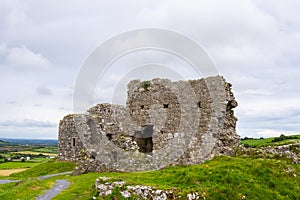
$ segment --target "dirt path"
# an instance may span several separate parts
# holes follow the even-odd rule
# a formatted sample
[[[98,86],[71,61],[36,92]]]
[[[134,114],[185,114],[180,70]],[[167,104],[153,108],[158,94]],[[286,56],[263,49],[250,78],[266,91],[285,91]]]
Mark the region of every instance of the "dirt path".
[[[56,180],[56,184],[50,189],[46,191],[43,195],[39,195],[36,199],[37,200],[50,200],[59,193],[63,190],[69,187],[70,183],[69,181],[65,180]],[[40,180],[44,180],[44,179],[56,176],[63,175],[71,174],[73,172],[61,172],[63,173],[52,174],[39,177],[37,178]],[[4,184],[14,182],[18,182],[21,180],[0,180],[0,184]],[[20,172],[15,170],[19,170],[23,171],[27,169],[15,169],[13,170],[0,170],[1,171],[10,171],[11,173]],[[8,173],[9,172],[5,173],[8,174]]]
[[[37,197],[36,200],[50,200],[59,193],[63,190],[69,187],[70,184],[71,183],[66,180],[57,180],[55,185],[49,190],[44,193],[44,194]]]
[[[0,184],[3,184],[15,182],[19,182],[21,180],[0,180]]]
[[[0,176],[9,176],[11,174],[24,171],[28,169],[29,168],[26,168],[22,169],[12,169],[4,170],[0,170]]]
[[[47,175],[39,177],[38,179],[40,180],[44,180],[44,179],[56,176],[63,175],[72,174],[72,171],[68,172],[65,172],[54,174]]]

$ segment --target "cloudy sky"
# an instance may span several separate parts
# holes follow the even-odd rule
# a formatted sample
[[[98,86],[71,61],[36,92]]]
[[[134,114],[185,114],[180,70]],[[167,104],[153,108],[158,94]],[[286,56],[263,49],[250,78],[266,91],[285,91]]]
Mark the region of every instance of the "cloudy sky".
[[[82,1],[60,0],[44,1],[0,0],[0,112],[0,137],[21,138],[57,138],[58,121],[65,115],[73,112],[73,97],[74,85],[82,63],[97,46],[117,34],[135,29],[150,27],[174,30],[183,34],[193,39],[204,47],[216,65],[218,72],[233,84],[233,89],[240,106],[236,110],[236,114],[239,119],[237,130],[242,137],[258,137],[277,136],[281,134],[294,134],[300,132],[300,19],[300,1],[294,0],[228,0],[224,1],[212,0],[175,0],[147,1],[121,0],[99,1],[94,0]],[[108,71],[103,82],[99,82],[98,91],[95,95],[99,101],[105,101],[110,93],[122,80],[121,67],[127,65],[138,58],[149,58],[165,60],[171,60],[179,66],[181,61],[162,52],[151,52],[147,51],[129,55],[114,64],[114,70]],[[184,77],[193,78],[192,72],[187,70]]]

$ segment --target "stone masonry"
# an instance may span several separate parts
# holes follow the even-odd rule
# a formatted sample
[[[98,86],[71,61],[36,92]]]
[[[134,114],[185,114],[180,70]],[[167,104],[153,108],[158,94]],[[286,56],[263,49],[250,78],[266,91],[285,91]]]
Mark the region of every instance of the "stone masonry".
[[[235,130],[237,119],[234,115],[233,109],[238,105],[231,90],[231,84],[226,82],[222,76],[216,76],[196,80],[182,81],[173,82],[166,79],[154,79],[147,81],[133,80],[128,85],[128,98],[125,106],[104,103],[96,105],[83,114],[69,114],[60,121],[59,128],[58,159],[66,161],[73,161],[78,163],[78,173],[83,173],[89,171],[103,171],[108,170],[129,171],[155,170],[170,165],[177,165],[198,164],[210,159],[219,154],[232,155],[235,147],[239,145],[240,139]]]

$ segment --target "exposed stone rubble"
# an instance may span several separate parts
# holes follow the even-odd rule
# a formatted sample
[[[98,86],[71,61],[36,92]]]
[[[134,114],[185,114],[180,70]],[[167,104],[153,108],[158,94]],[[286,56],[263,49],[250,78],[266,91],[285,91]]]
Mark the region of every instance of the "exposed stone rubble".
[[[135,197],[140,199],[159,200],[164,200],[185,199],[180,196],[176,196],[174,192],[174,190],[166,190],[155,189],[149,186],[138,185],[134,186],[126,185],[127,184],[123,181],[110,181],[110,179],[106,177],[100,177],[96,179],[95,184],[95,188],[97,192],[97,195],[100,196],[106,197],[112,194],[114,189],[117,187],[121,188],[118,190],[120,195],[121,195],[125,198]],[[199,194],[197,192],[194,192],[187,194],[186,199],[191,200],[195,200],[200,198]]]
[[[188,200],[194,200],[199,199],[199,194],[196,192],[195,192],[188,194],[187,197]]]
[[[121,135],[115,136],[111,141],[118,146],[126,151],[138,151],[140,149],[138,145],[137,146],[137,142],[132,139],[133,138],[122,134]]]
[[[128,85],[128,95],[126,106],[116,105],[105,103],[95,105],[82,114],[73,114],[65,116],[60,122],[59,127],[58,159],[64,161],[73,161],[78,163],[78,173],[84,173],[90,171],[106,171],[110,170],[129,171],[156,170],[172,164],[177,165],[198,164],[210,159],[219,154],[228,155],[233,155],[235,147],[239,145],[240,139],[235,130],[237,119],[234,115],[233,109],[238,105],[231,90],[231,84],[227,83],[223,77],[216,76],[197,80],[181,81],[172,82],[166,79],[154,79],[147,81],[133,80]]]
[[[245,148],[244,145],[239,145],[236,152],[239,155],[249,156],[268,157],[272,158],[273,157],[280,157],[289,159],[295,164],[300,162],[300,143],[295,143],[297,144],[290,144],[272,147],[271,146],[254,148]]]
[[[83,174],[89,172],[110,172],[115,171],[115,170],[108,168],[99,160],[96,160],[95,157],[94,153],[92,153],[84,148],[80,151],[78,158],[77,163],[76,161],[76,166],[73,172],[73,175],[78,175]]]

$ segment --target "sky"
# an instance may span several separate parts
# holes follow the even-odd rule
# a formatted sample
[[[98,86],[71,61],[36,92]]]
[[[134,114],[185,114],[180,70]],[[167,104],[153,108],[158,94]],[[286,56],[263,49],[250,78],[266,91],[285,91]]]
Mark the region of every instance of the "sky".
[[[127,31],[149,27],[174,30],[191,38],[203,47],[214,62],[220,75],[233,84],[233,91],[239,104],[234,113],[238,116],[237,132],[242,137],[266,137],[296,134],[300,132],[300,33],[300,0],[228,0],[224,1],[212,0],[172,0],[150,1],[119,0],[101,1],[47,0],[43,1],[29,0],[0,0],[0,124],[0,138],[57,138],[59,120],[69,113],[73,113],[73,94],[77,76],[84,61],[95,48],[112,37]],[[114,89],[121,84],[126,84],[126,74],[130,69],[124,66],[143,64],[146,58],[170,66],[182,66],[184,77],[193,78],[194,73],[179,59],[164,52],[150,51],[139,51],[123,57],[114,63],[98,84],[95,103],[108,100],[114,93]],[[133,77],[139,78],[140,72],[132,70]]]

